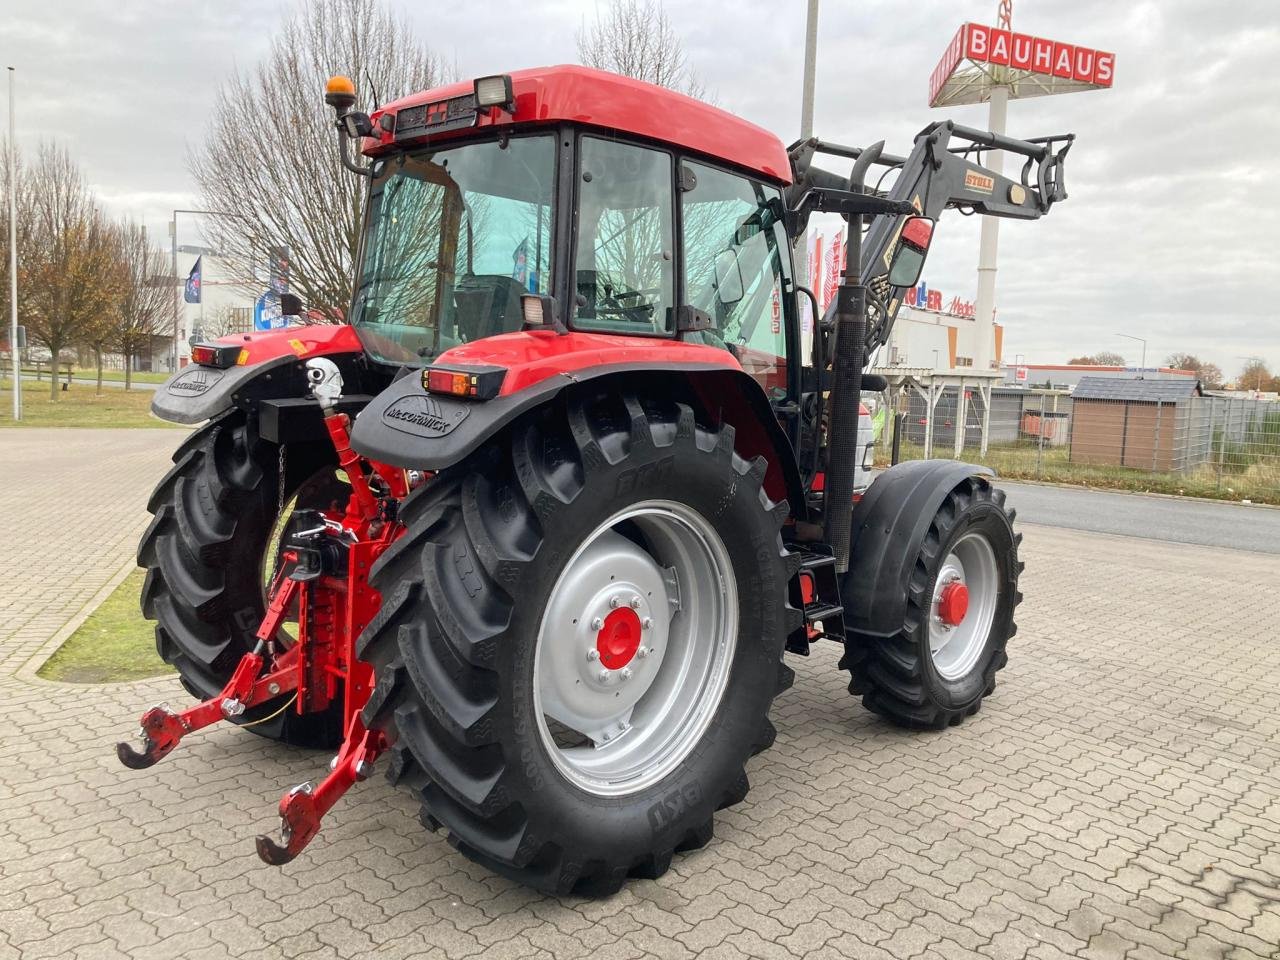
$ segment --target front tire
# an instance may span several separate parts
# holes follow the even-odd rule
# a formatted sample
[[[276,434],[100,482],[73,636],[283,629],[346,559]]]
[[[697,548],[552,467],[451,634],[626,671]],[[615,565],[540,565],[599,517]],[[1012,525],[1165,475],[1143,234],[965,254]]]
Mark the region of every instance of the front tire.
[[[768,708],[792,675],[781,662],[782,640],[799,618],[787,605],[787,559],[778,532],[788,509],[763,494],[764,459],[748,463],[734,453],[732,426],[711,430],[696,425],[691,408],[626,396],[560,401],[406,500],[402,515],[408,531],[376,564],[370,582],[384,594],[383,608],[360,639],[360,655],[374,664],[376,683],[364,719],[394,739],[389,776],[416,789],[427,826],[441,826],[464,855],[518,881],[552,892],[603,895],[617,890],[628,876],[657,877],[666,871],[674,852],[703,846],[711,837],[713,811],[743,799],[748,789],[744,761],[774,741]]]
[[[862,695],[866,708],[904,727],[937,730],[957,723],[979,711],[983,699],[994,690],[996,673],[1007,664],[1006,642],[1017,633],[1013,615],[1022,597],[1016,586],[1023,566],[1017,557],[1021,535],[1013,532],[1014,511],[1005,507],[1005,494],[982,477],[970,477],[951,490],[938,509],[916,557],[909,582],[905,622],[894,636],[880,637],[849,632],[840,666],[851,673],[849,692]]]

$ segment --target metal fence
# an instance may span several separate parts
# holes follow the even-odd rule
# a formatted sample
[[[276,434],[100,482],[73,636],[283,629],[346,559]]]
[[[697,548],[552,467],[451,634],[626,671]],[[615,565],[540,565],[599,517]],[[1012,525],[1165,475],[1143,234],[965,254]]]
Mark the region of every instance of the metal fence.
[[[959,431],[961,459],[988,464],[1004,476],[1071,482],[1110,487],[1280,503],[1280,402],[1228,397],[1189,397],[1173,402],[1166,400],[1073,399],[1065,390],[992,389],[987,454],[981,454],[982,392],[948,387],[932,411],[933,456],[953,456]],[[890,462],[895,419],[901,426],[899,459],[923,458],[929,423],[928,405],[918,396],[903,394],[897,418],[888,416],[877,440],[877,463]]]

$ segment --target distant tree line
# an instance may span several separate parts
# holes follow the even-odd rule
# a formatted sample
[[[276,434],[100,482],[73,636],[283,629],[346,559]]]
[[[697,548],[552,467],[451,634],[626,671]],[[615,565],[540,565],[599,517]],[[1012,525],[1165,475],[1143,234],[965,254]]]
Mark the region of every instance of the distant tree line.
[[[28,344],[44,348],[56,364],[68,349],[86,350],[94,354],[101,391],[103,355],[117,352],[125,357],[126,388],[131,387],[131,358],[143,350],[154,336],[173,335],[173,288],[162,253],[149,244],[144,227],[130,221],[115,221],[105,215],[66,148],[47,141],[29,158],[18,152],[15,175],[10,179],[7,163],[0,185],[0,278],[7,307],[9,284],[9,193],[15,194],[18,281],[18,320],[26,329]],[[58,399],[57,377],[51,379],[51,398]]]
[[[1280,393],[1280,375],[1274,375],[1263,359],[1255,358],[1248,359],[1233,382],[1227,379],[1219,366],[1189,353],[1173,353],[1166,358],[1165,367],[1194,372],[1205,389],[1219,390],[1230,387],[1240,390],[1245,390]],[[1074,365],[1126,366],[1125,358],[1121,354],[1107,351],[1100,351],[1094,354],[1072,357],[1067,363]]]
[[[291,288],[317,316],[339,321],[351,299],[365,183],[341,167],[331,111],[321,102],[325,80],[336,73],[352,77],[361,88],[360,107],[368,111],[382,102],[447,82],[458,73],[420,41],[404,18],[389,11],[380,0],[318,0],[299,4],[283,22],[262,63],[231,74],[221,83],[203,142],[187,159],[204,209],[235,212],[208,220],[204,233],[248,292],[255,286],[254,276],[281,246],[288,249]],[[32,157],[20,157],[14,184],[4,182],[0,200],[0,280],[8,291],[7,191],[16,190],[20,322],[26,326],[29,344],[45,349],[56,362],[70,349],[92,352],[101,389],[103,355],[124,354],[126,386],[131,383],[131,358],[149,346],[151,337],[173,335],[177,278],[167,274],[164,254],[150,245],[143,226],[107,218],[70,153],[56,143],[44,143]],[[608,0],[575,34],[579,59],[586,65],[621,73],[701,98],[704,88],[686,60],[678,31],[659,0]],[[217,337],[243,320],[228,309],[207,315],[205,334]]]

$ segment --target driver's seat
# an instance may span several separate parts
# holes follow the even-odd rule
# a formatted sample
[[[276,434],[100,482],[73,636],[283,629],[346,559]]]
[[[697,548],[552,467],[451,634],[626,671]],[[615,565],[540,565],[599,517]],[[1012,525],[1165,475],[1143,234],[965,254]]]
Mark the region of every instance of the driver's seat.
[[[460,341],[471,342],[498,334],[519,330],[523,322],[520,298],[524,290],[518,281],[504,275],[469,275],[460,279],[454,289],[455,323]]]

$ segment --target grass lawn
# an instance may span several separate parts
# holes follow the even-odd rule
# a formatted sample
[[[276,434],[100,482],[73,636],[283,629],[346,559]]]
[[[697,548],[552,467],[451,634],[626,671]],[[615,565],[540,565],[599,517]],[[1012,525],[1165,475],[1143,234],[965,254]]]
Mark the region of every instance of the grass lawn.
[[[169,374],[165,373],[143,372],[134,372],[131,379],[133,383],[161,383],[168,379]],[[96,380],[97,374],[95,368],[73,369],[73,378]],[[123,371],[103,370],[103,381],[124,383],[125,377]]]
[[[64,393],[60,389],[58,401],[50,401],[48,382],[23,381],[23,417],[17,426],[66,427],[140,427],[173,428],[177,426],[150,415],[150,404],[154,394],[150,391],[125,391],[117,387],[104,387],[101,395],[97,394],[95,385],[72,383]],[[13,425],[10,380],[2,380],[0,386],[4,395],[0,407],[0,427]]]
[[[158,656],[155,648],[154,625],[143,619],[139,606],[139,598],[145,572],[138,570],[129,575],[37,672],[44,679],[68,682],[95,683],[141,679],[174,672]]]

